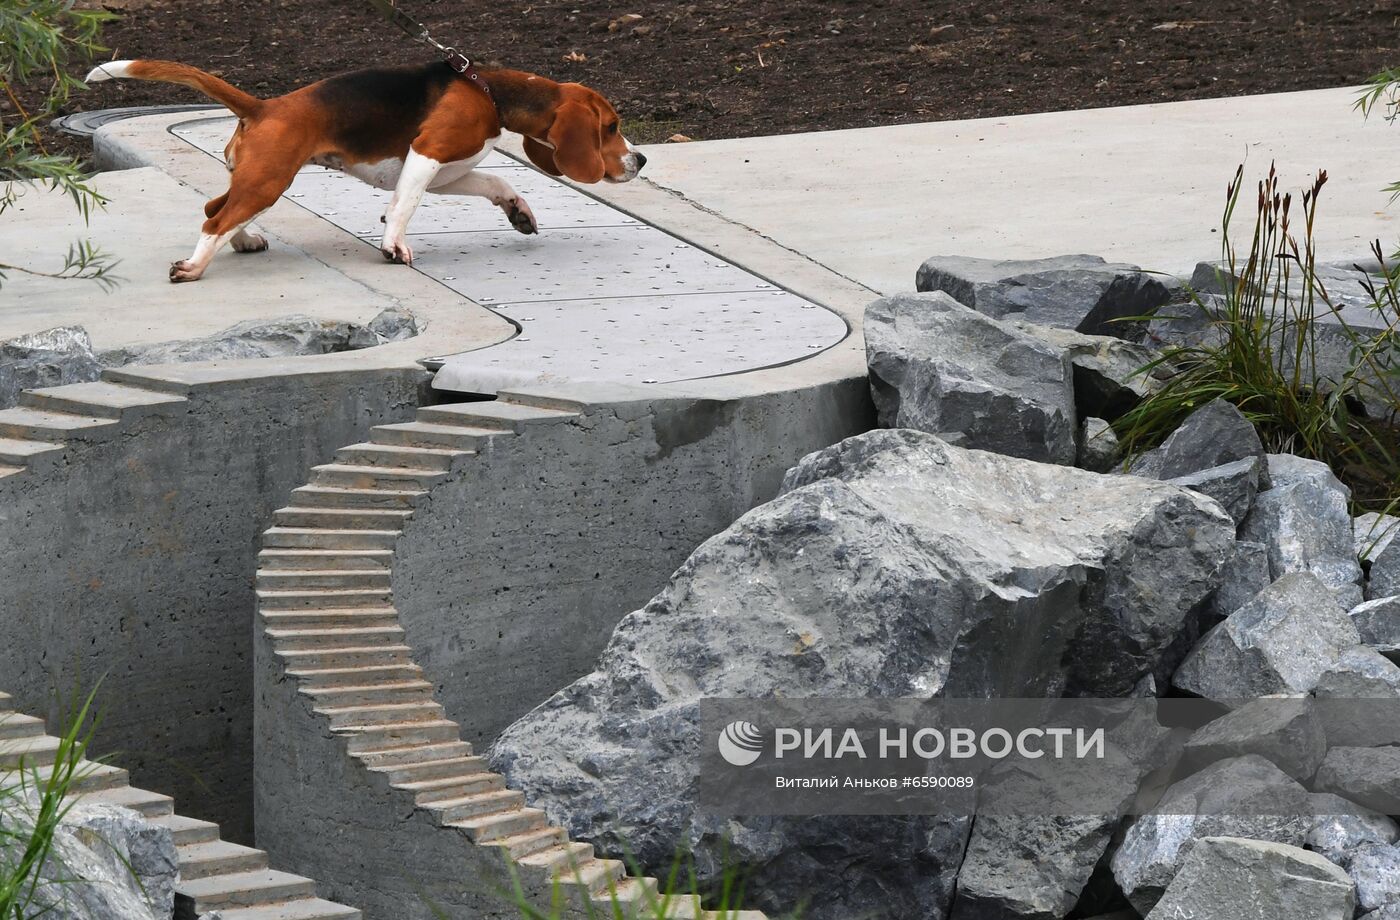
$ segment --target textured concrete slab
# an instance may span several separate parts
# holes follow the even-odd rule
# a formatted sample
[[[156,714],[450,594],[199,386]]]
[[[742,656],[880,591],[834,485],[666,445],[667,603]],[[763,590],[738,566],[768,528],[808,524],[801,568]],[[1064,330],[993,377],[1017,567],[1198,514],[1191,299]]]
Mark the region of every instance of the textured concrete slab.
[[[917,265],[933,254],[1028,259],[1082,251],[1187,276],[1198,261],[1219,258],[1219,224],[1227,182],[1242,161],[1251,180],[1264,175],[1273,159],[1293,190],[1305,186],[1319,167],[1330,173],[1319,220],[1320,253],[1325,260],[1362,257],[1375,237],[1395,243],[1400,207],[1389,209],[1383,187],[1400,178],[1395,156],[1400,128],[1353,112],[1354,90],[1342,89],[649,147],[649,164],[641,182],[599,190],[608,201],[663,223],[697,207],[744,226],[865,286],[887,293],[912,290]],[[1236,216],[1247,235],[1254,211],[1250,202]],[[656,206],[646,197],[660,189],[673,200]]]
[[[782,292],[774,283],[498,153],[483,165],[512,183],[528,201],[541,224],[541,234],[525,236],[510,229],[499,209],[482,199],[430,195],[408,229],[417,271],[501,313],[520,327],[520,336],[505,347],[428,357],[439,389],[492,393],[504,386],[575,379],[656,383],[740,373],[804,359],[847,338],[848,326],[838,315],[796,295]],[[375,247],[378,241],[377,220],[387,206],[390,194],[333,171],[308,166],[297,178],[285,197]],[[232,117],[194,119],[171,126],[171,133],[211,155],[220,155],[235,124]]]

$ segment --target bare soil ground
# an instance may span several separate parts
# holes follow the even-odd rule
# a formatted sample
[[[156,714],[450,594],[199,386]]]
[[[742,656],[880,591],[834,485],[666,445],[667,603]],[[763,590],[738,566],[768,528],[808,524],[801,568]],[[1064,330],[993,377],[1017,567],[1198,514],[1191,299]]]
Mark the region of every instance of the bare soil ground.
[[[517,0],[465,3],[454,0],[401,0],[442,39],[484,60],[596,86],[619,105],[637,142],[655,142],[679,133],[698,140],[1352,85],[1385,66],[1400,64],[1400,0],[980,0],[801,0],[655,0],[633,4],[592,0]],[[114,57],[162,57],[203,66],[257,94],[277,94],[336,72],[376,64],[424,59],[428,53],[384,22],[361,0],[278,0],[238,3],[198,0],[111,0],[121,18],[105,32]],[[190,90],[126,82],[74,100],[84,108],[197,101]]]

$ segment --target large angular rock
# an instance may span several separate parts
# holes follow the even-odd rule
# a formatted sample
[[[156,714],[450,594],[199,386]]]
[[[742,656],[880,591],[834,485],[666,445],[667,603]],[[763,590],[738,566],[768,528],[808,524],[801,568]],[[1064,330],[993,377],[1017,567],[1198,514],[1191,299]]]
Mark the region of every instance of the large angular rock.
[[[1057,696],[1069,689],[1123,695],[1165,660],[1193,607],[1210,592],[1232,538],[1230,521],[1212,503],[1181,489],[1128,477],[1112,477],[955,448],[928,434],[879,430],[810,456],[787,474],[784,492],[700,547],[652,602],[623,619],[594,671],[503,732],[490,761],[552,817],[582,838],[664,868],[683,844],[707,867],[728,855],[756,870],[749,891],[762,891],[772,908],[809,898],[815,917],[850,917],[877,906],[895,916],[938,916],[947,909],[967,822],[934,818],[716,818],[695,812],[698,702],[704,698]]]
[[[1254,427],[1235,406],[1221,399],[1216,399],[1193,412],[1167,439],[1161,446],[1138,460],[1132,470],[1132,474],[1167,480],[1199,473],[1239,461],[1266,457],[1263,445]],[[1266,474],[1257,485],[1266,488],[1270,485]]]
[[[45,905],[44,920],[169,920],[174,910],[174,888],[180,874],[171,830],[152,824],[136,812],[113,806],[77,803],[62,818],[54,837],[51,851],[37,872],[36,905]],[[38,811],[37,795],[30,790],[0,803],[0,830],[26,838],[32,833]]]
[[[295,315],[272,321],[252,320],[241,323],[204,338],[168,342],[103,351],[99,357],[105,366],[151,365],[218,360],[247,359],[327,354],[371,347],[381,344],[379,336],[367,326],[356,323],[319,319]]]
[[[1400,595],[1400,541],[1392,541],[1383,550],[1371,559],[1369,578],[1366,590],[1366,597],[1373,599]]]
[[[1300,695],[1313,691],[1322,675],[1337,663],[1342,651],[1358,644],[1359,633],[1328,587],[1310,574],[1295,574],[1283,576],[1205,635],[1173,675],[1172,685],[1195,695],[1224,702],[1246,700],[1273,694]]]
[[[1305,458],[1290,454],[1268,454],[1267,459],[1268,475],[1272,488],[1284,488],[1302,482],[1308,482],[1325,489],[1340,493],[1343,498],[1350,499],[1351,490],[1339,480],[1328,465],[1320,461]]]
[[[23,390],[94,381],[100,378],[102,367],[95,356],[89,334],[82,326],[68,326],[17,337],[0,343],[0,409],[16,405],[20,394]]]
[[[1081,416],[1093,415],[1115,420],[1160,388],[1160,380],[1148,368],[1159,357],[1153,350],[1111,336],[1089,335],[1065,329],[1019,321],[1008,321],[1011,327],[1034,337],[1067,355],[1072,364],[1076,405]]]
[[[1328,792],[1385,814],[1400,814],[1400,747],[1333,747],[1327,753],[1314,780],[1314,787],[1319,791]]]
[[[1362,909],[1373,910],[1392,904],[1400,904],[1400,849],[1387,844],[1369,843],[1360,846],[1353,851],[1347,870],[1356,887],[1358,900]]]
[[[1224,619],[1254,598],[1271,584],[1273,580],[1266,547],[1261,544],[1241,540],[1236,542],[1235,551],[1222,573],[1222,584],[1212,603],[1212,613],[1220,619]]]
[[[1077,462],[1079,467],[1093,472],[1106,473],[1114,471],[1119,464],[1121,453],[1121,445],[1112,427],[1104,419],[1088,418],[1081,427]]]
[[[1354,520],[1355,549],[1357,555],[1364,563],[1368,563],[1383,552],[1400,532],[1400,517],[1373,512],[1357,516]]]
[[[960,305],[945,294],[900,295],[875,301],[866,311],[865,333],[872,392],[882,426],[915,429],[936,434],[961,446],[1054,463],[1071,464],[1075,461],[1077,424],[1071,367],[1064,354],[1034,338]]]
[[[1353,854],[1361,845],[1372,844],[1390,845],[1400,839],[1400,827],[1389,817],[1357,805],[1330,793],[1314,793],[1309,796],[1313,809],[1313,823],[1308,832],[1305,843],[1307,849],[1317,852],[1332,862],[1344,868],[1349,865]]]
[[[1311,779],[1327,751],[1327,735],[1310,699],[1300,699],[1264,699],[1250,702],[1199,729],[1186,743],[1183,754],[1186,764],[1197,770],[1217,761],[1253,754],[1263,757],[1300,782]]]
[[[1253,755],[1216,763],[1170,787],[1154,811],[1133,821],[1111,861],[1112,873],[1129,901],[1142,913],[1147,913],[1164,893],[1199,839],[1216,836],[1238,836],[1302,846],[1311,823],[1307,791],[1266,759]]]
[[[1258,489],[1263,463],[1260,458],[1255,457],[1237,461],[1207,470],[1168,479],[1172,484],[1207,495],[1219,503],[1237,524],[1242,522],[1251,511]]]
[[[1329,587],[1348,611],[1362,600],[1362,572],[1355,554],[1351,519],[1345,494],[1312,481],[1295,481],[1285,485],[1277,484],[1258,495],[1252,511],[1241,526],[1240,538],[1267,546],[1272,574],[1276,579],[1292,573],[1311,573]]]
[[[1356,896],[1347,873],[1320,856],[1290,845],[1239,838],[1213,837],[1198,841],[1163,897],[1147,916],[1147,920],[1305,920],[1351,920],[1356,906]]]
[[[1365,602],[1352,609],[1350,615],[1360,634],[1362,643],[1389,657],[1400,655],[1400,596],[1388,596]]]
[[[367,326],[383,343],[403,341],[417,336],[420,332],[419,319],[410,311],[395,306],[384,310],[371,319]]]
[[[918,271],[916,285],[919,291],[944,291],[966,305],[995,318],[1017,317],[1032,323],[1136,340],[1143,334],[1143,323],[1123,323],[1118,320],[1148,316],[1172,299],[1177,287],[1173,279],[1160,278],[1143,272],[1135,265],[1108,263],[1098,256],[1070,255],[1046,259],[1006,261],[940,255],[927,260]]]
[[[1359,645],[1342,651],[1338,658],[1319,679],[1314,691],[1318,704],[1319,716],[1324,723],[1329,747],[1371,747],[1388,744],[1400,744],[1400,668],[1373,649]]]

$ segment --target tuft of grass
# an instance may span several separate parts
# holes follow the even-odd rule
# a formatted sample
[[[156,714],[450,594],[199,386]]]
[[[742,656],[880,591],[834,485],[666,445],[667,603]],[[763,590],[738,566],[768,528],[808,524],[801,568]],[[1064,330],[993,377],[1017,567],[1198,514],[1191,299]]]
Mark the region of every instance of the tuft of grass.
[[[1165,377],[1162,388],[1114,423],[1129,458],[1162,443],[1193,411],[1218,397],[1232,403],[1255,424],[1267,449],[1322,460],[1352,489],[1359,509],[1384,510],[1394,505],[1400,492],[1400,364],[1398,272],[1386,268],[1379,242],[1372,249],[1383,267],[1384,283],[1366,282],[1373,320],[1365,331],[1354,328],[1335,307],[1319,274],[1314,236],[1320,197],[1328,176],[1321,170],[1302,196],[1302,228],[1295,234],[1292,194],[1283,193],[1275,167],[1258,184],[1254,227],[1247,251],[1238,252],[1231,237],[1232,222],[1242,197],[1244,174],[1242,165],[1228,187],[1222,225],[1222,260],[1227,268],[1217,276],[1224,295],[1209,305],[1194,291],[1191,300],[1204,319],[1204,334],[1187,344],[1171,346],[1139,373]],[[1321,366],[1318,321],[1324,317],[1349,352],[1339,368]]]
[[[0,811],[26,811],[30,823],[10,826],[0,822],[0,920],[32,920],[50,913],[55,905],[43,903],[40,872],[52,853],[55,835],[74,803],[73,790],[93,766],[85,766],[87,751],[96,728],[93,707],[97,688],[66,715],[54,762],[51,766],[31,766],[21,761],[14,771],[0,775]]]

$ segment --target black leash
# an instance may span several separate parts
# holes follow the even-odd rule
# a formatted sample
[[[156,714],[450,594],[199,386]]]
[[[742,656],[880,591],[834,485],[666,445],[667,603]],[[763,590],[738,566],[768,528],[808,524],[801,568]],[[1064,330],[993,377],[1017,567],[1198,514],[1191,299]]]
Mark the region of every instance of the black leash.
[[[458,73],[465,77],[490,98],[492,94],[491,88],[468,57],[453,47],[445,46],[434,39],[424,25],[413,18],[396,5],[396,0],[368,0],[387,19],[415,40],[432,48],[441,54],[450,67]]]

